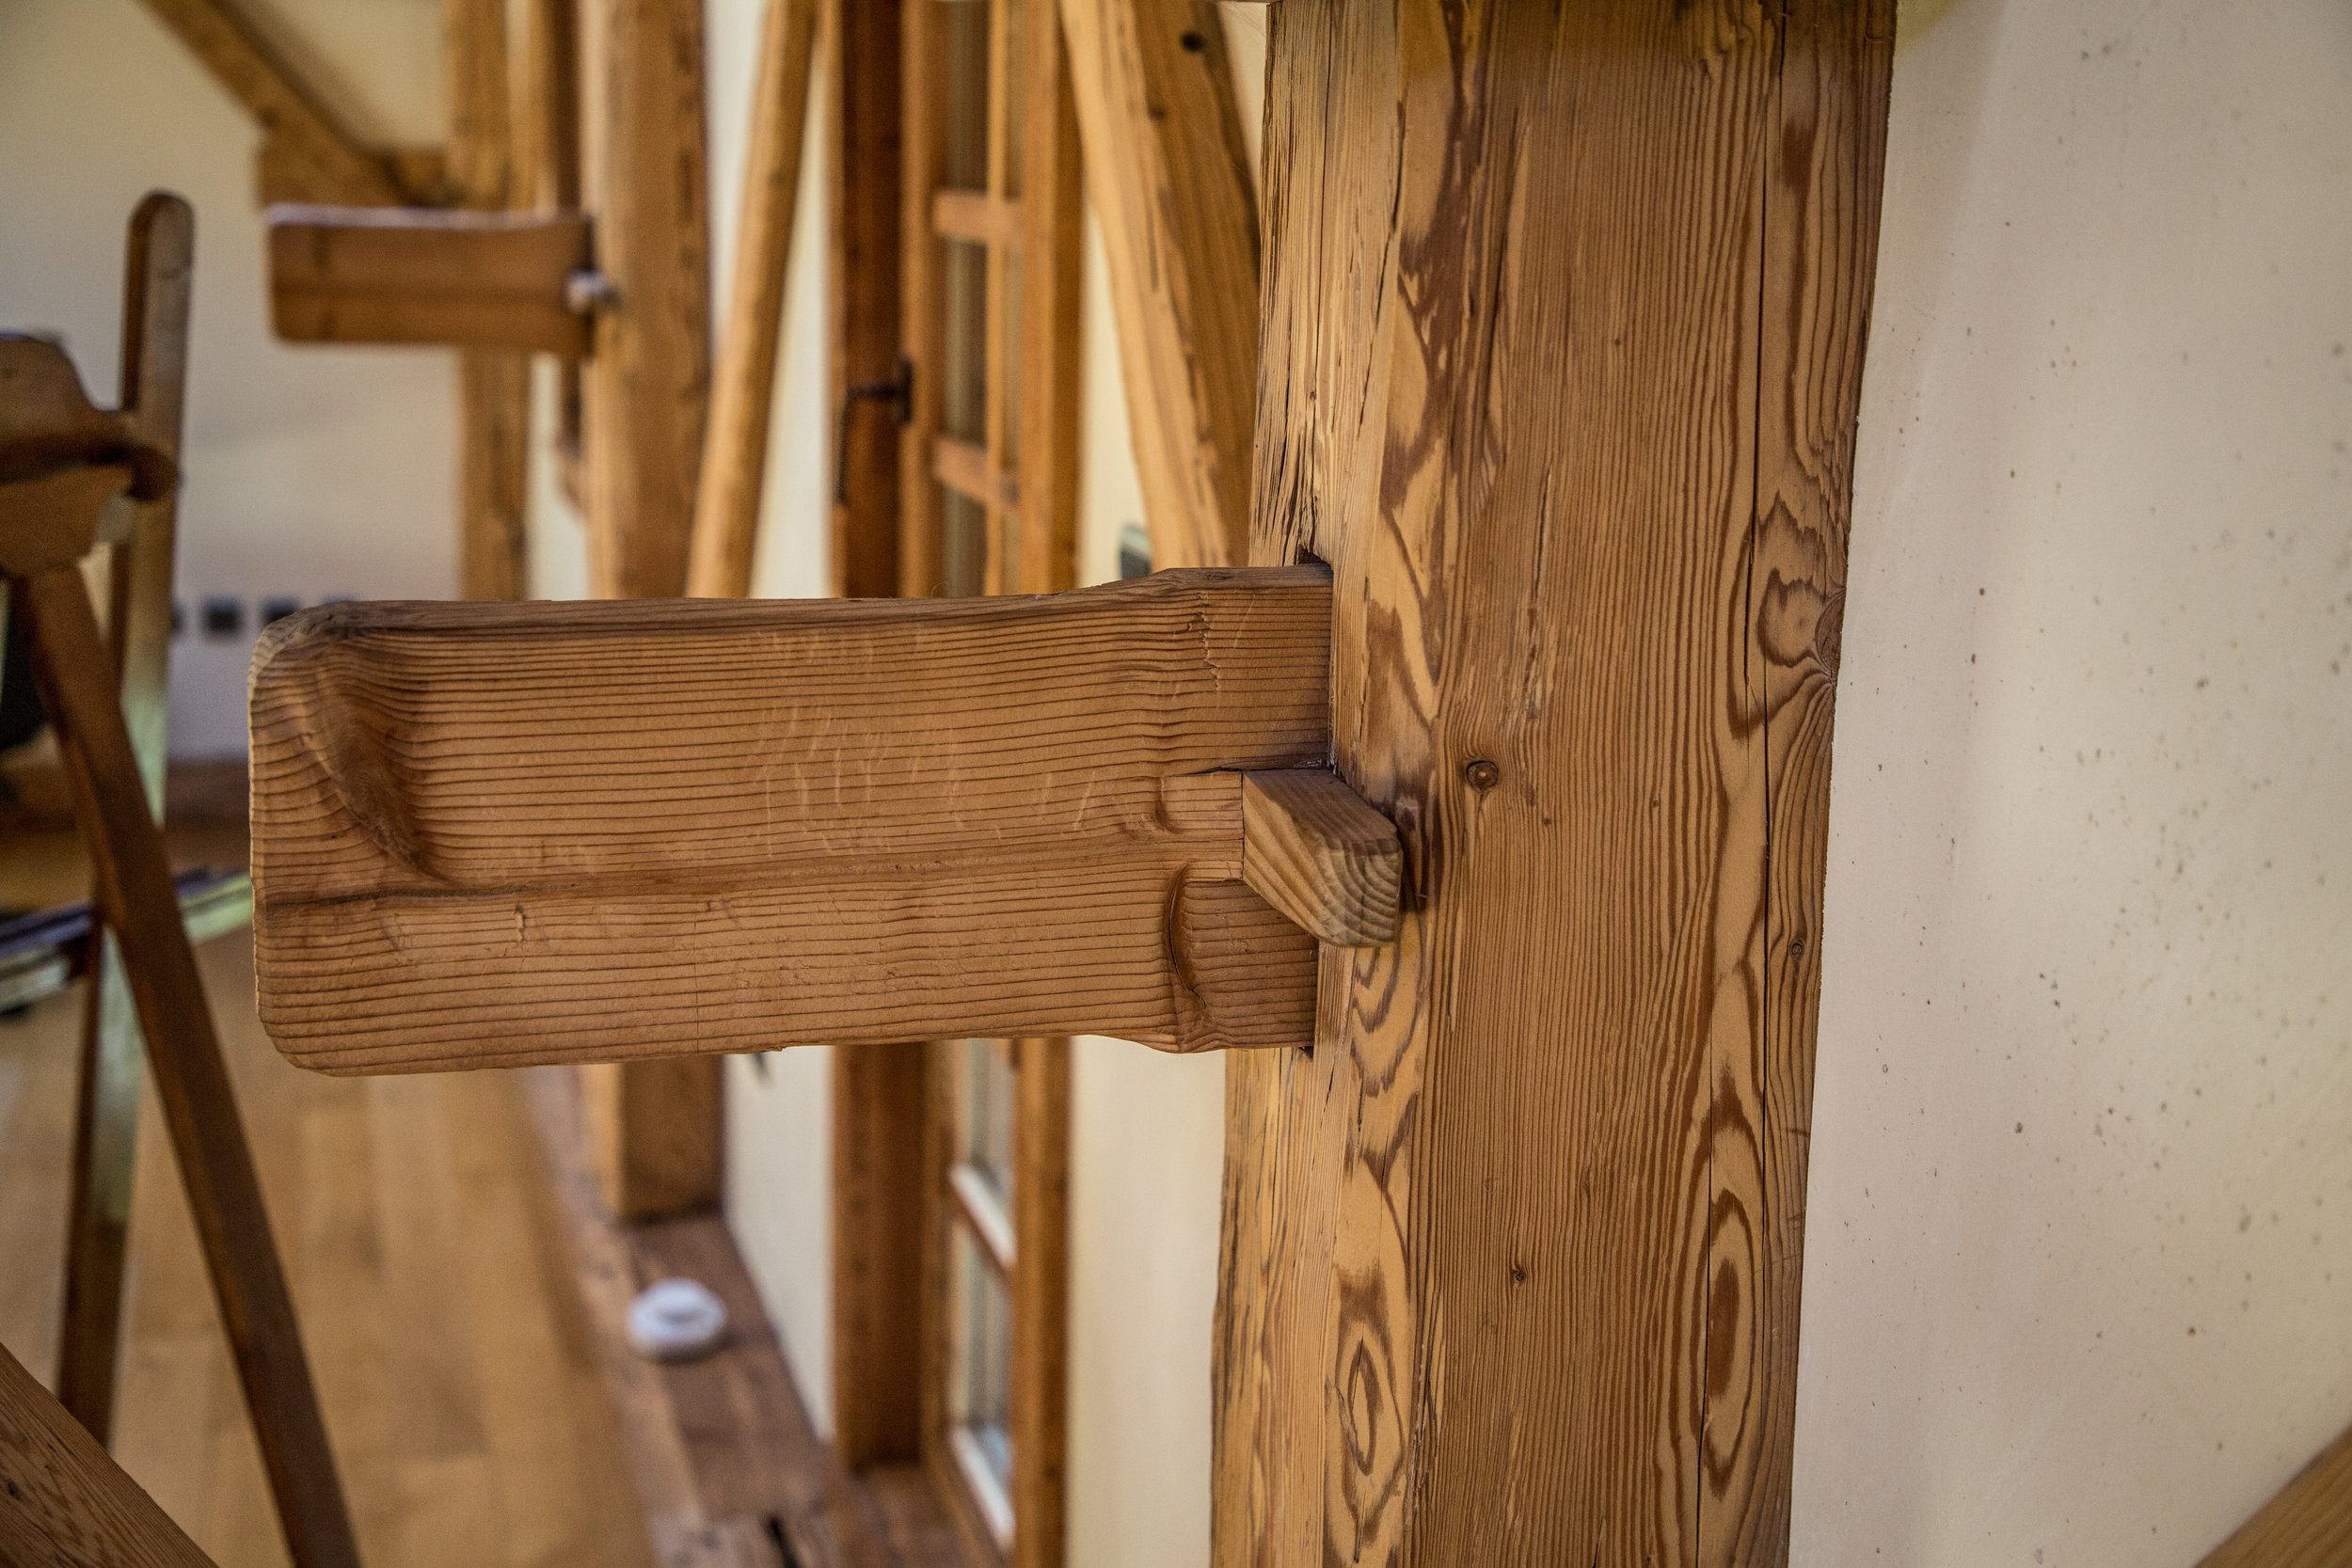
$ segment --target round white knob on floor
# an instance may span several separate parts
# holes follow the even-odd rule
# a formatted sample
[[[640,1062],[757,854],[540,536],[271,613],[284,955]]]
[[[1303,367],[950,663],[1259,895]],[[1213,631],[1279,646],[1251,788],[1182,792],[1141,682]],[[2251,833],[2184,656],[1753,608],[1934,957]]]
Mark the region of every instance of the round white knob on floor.
[[[628,1336],[633,1350],[653,1360],[671,1362],[695,1359],[716,1349],[725,1335],[727,1317],[723,1304],[709,1289],[691,1279],[673,1277],[655,1282],[634,1298],[628,1314]]]

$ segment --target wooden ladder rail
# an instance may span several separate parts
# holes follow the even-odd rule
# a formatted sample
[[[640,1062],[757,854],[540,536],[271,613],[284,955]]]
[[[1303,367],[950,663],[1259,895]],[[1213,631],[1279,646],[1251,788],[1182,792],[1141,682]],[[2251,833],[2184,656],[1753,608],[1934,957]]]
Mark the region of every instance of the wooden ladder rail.
[[[112,933],[101,925],[88,952],[56,1386],[59,1401],[102,1445],[110,1434],[142,1058],[138,1020]],[[121,396],[134,438],[177,462],[183,423],[194,223],[186,203],[157,194],[143,199],[132,219],[127,259]],[[119,675],[121,711],[150,814],[160,822],[164,806],[167,671],[177,485],[149,502],[132,503],[130,538],[106,546],[109,649]]]
[[[0,337],[0,570],[25,627],[36,679],[56,736],[95,874],[97,906],[114,935],[153,1079],[292,1557],[298,1568],[357,1568],[358,1554],[247,1144],[123,709],[110,654],[79,567],[110,507],[123,492],[135,506],[161,500],[178,483],[172,457],[140,439],[139,418],[91,408],[65,355],[53,342]],[[152,233],[191,222],[185,203],[167,196],[143,207]]]

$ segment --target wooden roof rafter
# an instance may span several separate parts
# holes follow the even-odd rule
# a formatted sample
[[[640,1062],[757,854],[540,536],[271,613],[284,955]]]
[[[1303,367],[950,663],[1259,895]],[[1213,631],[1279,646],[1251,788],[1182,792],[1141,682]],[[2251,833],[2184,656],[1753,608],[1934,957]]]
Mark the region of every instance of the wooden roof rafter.
[[[440,150],[389,150],[364,146],[337,118],[318,94],[228,0],[142,0],[148,9],[172,31],[223,87],[236,97],[262,126],[266,136],[258,160],[259,197],[263,204],[291,201],[352,206],[446,205],[452,200]]]

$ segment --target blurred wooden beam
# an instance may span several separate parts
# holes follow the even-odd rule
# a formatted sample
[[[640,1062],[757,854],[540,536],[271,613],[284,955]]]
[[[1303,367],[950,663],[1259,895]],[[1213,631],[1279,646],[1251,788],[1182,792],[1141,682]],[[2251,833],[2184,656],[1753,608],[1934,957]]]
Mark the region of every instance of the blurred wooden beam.
[[[697,597],[743,597],[750,591],[797,200],[818,8],[817,0],[768,0],[754,98],[736,255],[719,354],[693,521],[688,593]]]
[[[260,121],[267,135],[259,160],[262,202],[300,201],[356,206],[438,204],[439,190],[416,182],[432,177],[436,161],[380,151],[360,145],[291,68],[227,0],[142,0],[149,9],[175,33],[221,85]]]
[[[352,343],[436,343],[580,357],[590,346],[591,322],[566,301],[567,281],[590,265],[589,227],[580,214],[508,214],[431,210],[279,206],[267,213],[274,330],[287,341]]]
[[[530,420],[530,367],[527,356],[512,350],[470,349],[459,353],[460,439],[459,532],[462,594],[470,599],[513,600],[527,596],[527,463]],[[509,80],[507,0],[443,0],[444,65],[451,116],[447,158],[454,201],[467,209],[488,211],[526,206],[513,153],[515,119]]]
[[[1089,187],[1104,240],[1127,403],[1155,567],[1237,564],[1245,561],[1258,366],[1259,230],[1251,179],[1216,6],[1199,0],[1060,0]]]

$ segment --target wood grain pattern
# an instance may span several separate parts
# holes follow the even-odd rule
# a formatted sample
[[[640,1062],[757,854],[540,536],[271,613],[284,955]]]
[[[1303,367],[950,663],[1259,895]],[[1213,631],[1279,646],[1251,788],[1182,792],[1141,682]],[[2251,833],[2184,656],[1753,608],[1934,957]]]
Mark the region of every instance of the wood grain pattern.
[[[2200,1568],[2339,1568],[2352,1560],[2352,1429],[2346,1429],[2228,1540],[2201,1560]]]
[[[273,329],[284,341],[352,343],[434,343],[581,356],[589,345],[590,324],[564,301],[565,280],[590,263],[588,225],[580,214],[278,206],[267,212]]]
[[[675,1055],[798,1043],[1103,1032],[1174,1048],[1294,1043],[1303,1037],[1306,949],[1254,894],[1185,879],[1195,861],[1234,862],[1241,823],[1205,840],[1160,818],[1160,781],[1187,771],[1307,765],[1325,752],[1328,585],[1310,569],[1182,574],[1057,595],[1008,601],[326,606],[276,624],[257,647],[252,683],[254,863],[264,1019],[286,1053],[306,1065],[346,1072]]]
[[[357,1550],[269,1224],[204,993],[180,918],[161,836],[146,801],[105,652],[78,568],[67,567],[11,582],[12,610],[26,621],[44,707],[52,720],[95,869],[99,904],[120,947],[156,1086],[263,1453],[287,1544],[297,1568],[357,1568]]]
[[[1157,566],[1232,565],[1245,560],[1258,355],[1259,230],[1252,183],[1216,6],[1197,0],[1060,0],[1087,177],[1105,244],[1127,404]]]
[[[1338,771],[1399,825],[1410,872],[1395,945],[1324,952],[1317,1050],[1230,1062],[1226,1266],[1217,1349],[1216,1562],[1771,1564],[1783,1561],[1826,778],[1853,422],[1874,254],[1892,16],[1885,4],[1536,8],[1481,2],[1288,0],[1271,14],[1265,326],[1252,559],[1322,558],[1335,571],[1334,741]]]
[[[267,43],[225,0],[143,0],[149,10],[172,30],[204,67],[263,126],[265,140],[260,165],[262,201],[321,202],[357,206],[393,206],[429,202],[438,194],[405,181],[398,160],[360,146]]]
[[[1243,776],[1244,880],[1274,908],[1320,942],[1345,947],[1376,947],[1395,939],[1404,856],[1395,827],[1327,769],[1250,772]]]
[[[585,178],[599,267],[613,286],[613,303],[597,311],[584,388],[591,590],[599,597],[657,597],[684,592],[709,386],[708,215],[705,135],[703,9],[699,0],[596,0],[598,90],[589,96],[596,122]]]
[[[89,945],[69,1217],[64,1302],[56,1385],[60,1402],[103,1446],[110,1434],[143,1054],[135,1007],[112,938],[103,934]],[[194,214],[184,199],[158,193],[143,199],[131,220],[126,260],[121,413],[135,441],[177,466],[183,420],[193,265]],[[119,677],[121,713],[151,814],[160,822],[165,805],[168,669],[178,485],[144,502],[131,502],[131,537],[106,549],[107,641]]]
[[[525,526],[530,424],[529,360],[521,354],[471,350],[459,355],[460,479],[458,516],[462,594],[467,598],[510,600],[528,596],[528,551]],[[508,0],[443,0],[443,57],[451,120],[445,167],[457,202],[468,209],[490,211],[529,206],[516,152],[516,118],[509,87]]]
[[[763,22],[733,275],[716,369],[696,499],[687,593],[698,597],[743,597],[750,592],[783,321],[787,268],[791,249],[819,0],[769,0]]]
[[[103,1447],[6,1350],[0,1347],[0,1561],[41,1568],[211,1568],[211,1560],[107,1454]]]

